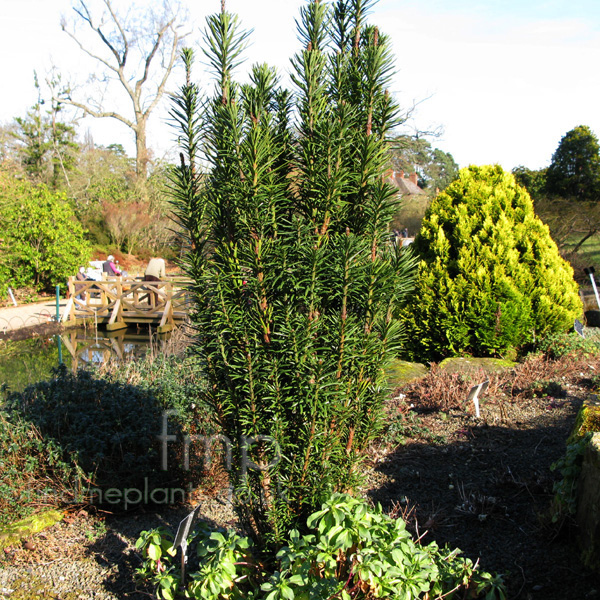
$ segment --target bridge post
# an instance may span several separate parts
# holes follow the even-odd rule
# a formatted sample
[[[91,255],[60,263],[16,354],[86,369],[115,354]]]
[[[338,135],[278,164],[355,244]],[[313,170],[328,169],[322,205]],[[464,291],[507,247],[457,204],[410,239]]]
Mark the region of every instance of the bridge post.
[[[127,328],[127,324],[123,319],[122,299],[123,295],[123,289],[122,278],[119,277],[117,282],[115,284],[115,294],[117,299],[114,306],[110,319],[106,326],[107,331],[112,331]]]
[[[160,323],[157,329],[158,334],[165,333],[171,331],[174,327],[173,308],[172,304],[173,296],[173,282],[168,282],[164,289],[165,289],[166,293],[166,302],[163,311],[163,315]]]

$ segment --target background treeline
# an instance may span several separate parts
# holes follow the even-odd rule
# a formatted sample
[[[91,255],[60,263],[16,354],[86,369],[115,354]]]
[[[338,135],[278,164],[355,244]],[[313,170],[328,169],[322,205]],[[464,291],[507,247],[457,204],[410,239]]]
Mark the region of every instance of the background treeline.
[[[96,147],[90,134],[78,131],[76,122],[66,118],[65,106],[56,100],[44,100],[36,77],[36,85],[40,91],[38,102],[23,116],[0,128],[0,275],[0,294],[6,296],[7,287],[37,291],[49,290],[76,272],[78,266],[91,258],[117,251],[144,259],[155,253],[172,259],[180,254],[179,238],[171,217],[168,189],[170,165],[166,161],[154,160],[150,151],[146,175],[139,175],[135,159],[127,155],[121,143]],[[587,126],[579,126],[565,134],[554,153],[549,167],[537,170],[522,166],[512,169],[517,182],[526,188],[534,200],[536,213],[547,225],[562,254],[570,261],[580,282],[584,282],[583,267],[595,263],[595,244],[600,225],[600,146],[594,133]],[[387,144],[389,167],[393,171],[416,172],[423,195],[405,198],[391,225],[395,229],[407,228],[411,236],[416,235],[431,199],[457,178],[459,169],[451,154],[436,149],[425,137],[393,134]]]
[[[597,137],[588,126],[580,125],[566,133],[560,141],[548,167],[534,170],[521,165],[512,170],[518,183],[526,188],[534,200],[536,212],[549,227],[552,237],[557,244],[563,256],[569,260],[574,268],[576,279],[582,282],[586,279],[582,268],[597,263],[598,250],[597,235],[600,229],[600,147]]]
[[[95,255],[117,251],[145,258],[156,252],[170,259],[177,254],[176,234],[170,217],[166,188],[169,165],[160,161],[153,161],[146,177],[136,174],[135,161],[127,155],[122,145],[96,146],[89,134],[79,141],[75,124],[61,121],[61,106],[51,103],[50,107],[41,99],[27,114],[0,128],[0,259],[0,292],[5,296],[7,286],[43,291],[64,280]]]

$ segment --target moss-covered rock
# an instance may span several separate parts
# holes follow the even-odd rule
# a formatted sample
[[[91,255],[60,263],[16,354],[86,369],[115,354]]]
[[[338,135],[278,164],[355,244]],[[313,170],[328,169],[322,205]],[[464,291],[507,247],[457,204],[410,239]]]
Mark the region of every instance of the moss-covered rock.
[[[514,367],[516,363],[505,359],[489,358],[457,357],[449,358],[442,361],[439,366],[444,371],[452,373],[471,373],[483,371],[487,374],[508,370]]]
[[[7,526],[0,528],[0,550],[19,543],[20,541],[37,533],[61,521],[64,516],[64,512],[53,510],[49,510],[32,515],[22,520]]]
[[[600,432],[600,400],[597,395],[591,394],[585,400],[578,412],[572,432],[567,441],[567,445],[576,441],[589,432]]]
[[[582,552],[582,561],[589,568],[600,573],[600,433],[594,433],[585,448],[578,485],[577,510],[576,518],[579,528],[579,542]]]
[[[571,449],[577,449],[578,456],[577,460],[572,462],[572,469],[560,469],[565,479],[557,488],[571,490],[572,499],[567,498],[565,502],[571,502],[573,507],[570,512],[576,512],[575,516],[579,529],[579,542],[582,552],[582,561],[589,568],[600,573],[600,401],[598,396],[592,394],[584,402],[577,415],[574,427],[567,441],[567,460]],[[569,466],[568,462],[563,461],[565,466]]]
[[[389,366],[386,372],[390,388],[395,389],[400,387],[412,381],[423,377],[428,373],[428,369],[424,364],[409,362],[397,359]]]

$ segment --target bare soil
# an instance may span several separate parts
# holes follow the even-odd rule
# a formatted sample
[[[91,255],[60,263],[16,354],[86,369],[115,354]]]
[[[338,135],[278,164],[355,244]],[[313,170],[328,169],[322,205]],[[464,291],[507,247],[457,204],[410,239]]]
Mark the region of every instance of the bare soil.
[[[422,536],[423,544],[435,540],[440,545],[460,548],[466,556],[479,561],[482,569],[503,574],[510,599],[565,599],[600,598],[600,577],[584,568],[580,561],[575,522],[566,516],[552,523],[553,485],[561,475],[550,466],[564,455],[568,436],[572,431],[577,411],[594,386],[594,374],[599,372],[598,359],[562,362],[556,368],[558,375],[550,386],[545,361],[525,377],[509,373],[490,377],[490,393],[482,398],[481,419],[474,418],[474,407],[464,403],[470,384],[485,380],[484,374],[464,382],[458,375],[446,375],[446,395],[439,383],[437,407],[426,381],[399,389],[389,407],[390,422],[398,425],[387,429],[390,437],[399,429],[403,433],[400,446],[394,443],[374,449],[369,496],[389,510],[405,518],[416,535]],[[452,395],[463,400],[450,406],[442,406]],[[514,387],[515,377],[521,387]]]
[[[479,420],[465,400],[470,385],[486,374],[444,374],[439,372],[396,390],[387,407],[388,425],[385,433],[370,451],[366,494],[393,514],[404,517],[416,535],[425,543],[433,541],[459,549],[485,570],[504,574],[508,599],[573,600],[600,598],[600,578],[582,567],[577,546],[577,527],[568,517],[552,523],[553,483],[561,476],[549,467],[565,453],[565,442],[572,429],[577,411],[586,397],[594,391],[596,373],[600,373],[600,358],[585,358],[556,361],[542,361],[490,376],[490,388],[482,400]],[[98,567],[104,595],[94,597],[142,598],[133,581],[133,572],[140,560],[132,546],[141,530],[162,524],[174,529],[190,507],[180,507],[159,513],[141,511],[118,517],[103,513],[74,512],[66,520],[16,548],[9,548],[0,559],[0,566],[16,567],[26,572],[52,564],[61,572],[71,563],[84,558]],[[232,525],[232,514],[216,501],[204,517],[214,523]]]

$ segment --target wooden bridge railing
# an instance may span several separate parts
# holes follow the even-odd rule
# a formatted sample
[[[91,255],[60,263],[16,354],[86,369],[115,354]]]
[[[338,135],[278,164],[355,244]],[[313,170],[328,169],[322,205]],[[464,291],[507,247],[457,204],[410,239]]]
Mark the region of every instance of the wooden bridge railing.
[[[98,281],[87,280],[79,281],[74,277],[68,277],[69,300],[62,317],[62,322],[71,323],[92,320],[96,323],[106,325],[107,330],[114,330],[124,328],[131,324],[144,323],[157,325],[159,334],[172,330],[176,322],[185,319],[189,310],[190,300],[188,289],[191,281],[181,278],[170,278],[155,282],[143,281],[139,279],[123,277],[108,278]]]

